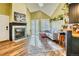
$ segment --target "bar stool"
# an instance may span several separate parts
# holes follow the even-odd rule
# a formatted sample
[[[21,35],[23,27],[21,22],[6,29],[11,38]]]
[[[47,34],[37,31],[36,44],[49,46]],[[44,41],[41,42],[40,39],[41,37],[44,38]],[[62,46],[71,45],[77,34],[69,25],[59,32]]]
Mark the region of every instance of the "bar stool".
[[[59,46],[60,44],[63,48],[65,44],[64,42],[65,38],[65,33],[63,31],[61,34],[60,32],[59,39]]]
[[[48,37],[47,38],[46,33],[41,32],[40,35],[40,39],[45,48],[48,46],[48,41],[47,43]]]

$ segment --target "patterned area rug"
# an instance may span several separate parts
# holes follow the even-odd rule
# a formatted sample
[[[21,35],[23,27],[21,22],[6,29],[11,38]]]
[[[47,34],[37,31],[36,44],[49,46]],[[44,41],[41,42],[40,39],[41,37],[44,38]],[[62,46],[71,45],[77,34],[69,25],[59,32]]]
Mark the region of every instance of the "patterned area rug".
[[[48,49],[47,47],[47,49],[43,47],[40,48],[35,46],[29,45],[28,48],[28,56],[65,56],[65,54],[66,54],[64,49],[60,47],[58,47],[60,46],[55,43],[50,41],[49,41],[48,45],[49,45],[51,49]]]

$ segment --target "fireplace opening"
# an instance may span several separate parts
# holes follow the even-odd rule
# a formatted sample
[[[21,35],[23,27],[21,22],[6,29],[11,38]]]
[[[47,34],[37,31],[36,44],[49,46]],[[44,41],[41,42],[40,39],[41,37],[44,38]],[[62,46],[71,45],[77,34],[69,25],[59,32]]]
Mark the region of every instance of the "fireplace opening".
[[[14,29],[15,33],[15,40],[22,39],[20,38],[25,38],[25,28],[16,28]]]
[[[26,34],[26,24],[24,23],[10,23],[10,33],[9,31],[10,35],[10,40],[12,41],[16,41],[14,42],[19,41],[25,38]]]

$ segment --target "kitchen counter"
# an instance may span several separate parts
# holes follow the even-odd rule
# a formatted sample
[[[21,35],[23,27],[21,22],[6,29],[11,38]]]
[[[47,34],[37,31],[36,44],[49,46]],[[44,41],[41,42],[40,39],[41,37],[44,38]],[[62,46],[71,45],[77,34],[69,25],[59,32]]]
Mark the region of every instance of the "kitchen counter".
[[[73,32],[72,31],[72,36],[75,37],[79,37],[79,33]]]
[[[73,37],[79,37],[79,34],[72,34]]]
[[[70,29],[64,29],[64,31],[72,31],[72,36],[75,37],[79,37],[79,33],[75,32],[74,32]]]

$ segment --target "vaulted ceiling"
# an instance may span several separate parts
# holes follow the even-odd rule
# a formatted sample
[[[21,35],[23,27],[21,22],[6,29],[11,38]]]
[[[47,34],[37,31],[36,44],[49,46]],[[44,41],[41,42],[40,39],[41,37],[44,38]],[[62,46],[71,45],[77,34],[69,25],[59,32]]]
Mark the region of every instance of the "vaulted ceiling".
[[[39,10],[45,13],[50,16],[53,14],[60,4],[61,3],[43,3],[43,6],[41,8],[38,3],[28,3],[26,4],[27,8],[31,11],[29,12],[34,12]]]

